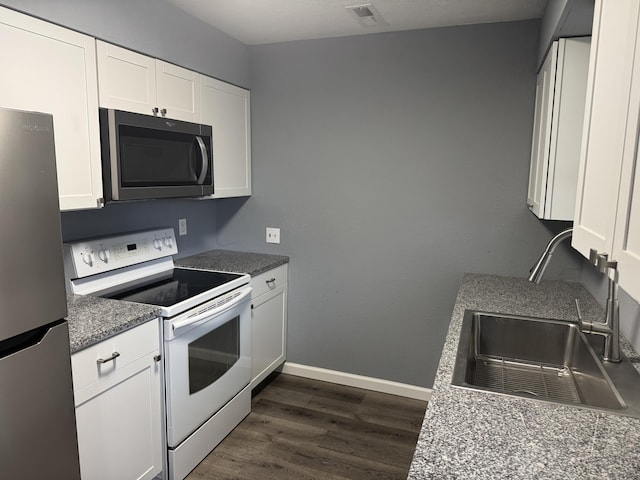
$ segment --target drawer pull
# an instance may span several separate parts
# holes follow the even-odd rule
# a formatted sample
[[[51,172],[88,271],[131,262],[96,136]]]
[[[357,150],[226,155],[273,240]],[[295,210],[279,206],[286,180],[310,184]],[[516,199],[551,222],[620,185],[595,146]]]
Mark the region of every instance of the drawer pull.
[[[100,365],[114,360],[121,355],[120,354],[120,353],[116,351],[114,351],[111,356],[105,359],[99,358],[97,360],[97,364]]]
[[[276,278],[275,277],[267,280],[266,281],[267,284],[271,284],[276,282]]]

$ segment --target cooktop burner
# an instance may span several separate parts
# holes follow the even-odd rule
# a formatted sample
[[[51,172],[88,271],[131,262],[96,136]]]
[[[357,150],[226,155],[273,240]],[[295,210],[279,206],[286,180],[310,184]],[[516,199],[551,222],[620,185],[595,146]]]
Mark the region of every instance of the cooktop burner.
[[[101,296],[108,298],[155,305],[162,307],[169,307],[207,291],[213,290],[244,275],[239,274],[178,268],[175,268],[171,271],[167,272],[166,277],[157,278],[151,283],[146,283],[121,291]]]

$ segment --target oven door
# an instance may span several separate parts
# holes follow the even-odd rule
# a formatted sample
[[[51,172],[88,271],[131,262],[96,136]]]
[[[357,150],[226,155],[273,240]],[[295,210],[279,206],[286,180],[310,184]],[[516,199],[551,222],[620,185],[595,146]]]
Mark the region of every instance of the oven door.
[[[166,378],[167,424],[167,439],[169,448],[175,448],[246,386],[250,383],[251,362],[250,353],[250,308],[251,286],[244,286],[228,294],[201,305],[185,313],[164,321],[164,351]]]

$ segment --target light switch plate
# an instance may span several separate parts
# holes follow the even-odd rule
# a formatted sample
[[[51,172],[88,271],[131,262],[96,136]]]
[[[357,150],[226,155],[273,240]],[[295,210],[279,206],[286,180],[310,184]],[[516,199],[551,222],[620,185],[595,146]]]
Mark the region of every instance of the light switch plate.
[[[180,236],[187,235],[187,222],[186,218],[181,218],[183,219],[179,219],[178,223],[179,227],[179,234]]]
[[[266,230],[266,242],[268,243],[272,243],[279,244],[280,242],[280,229],[278,228],[267,227]]]

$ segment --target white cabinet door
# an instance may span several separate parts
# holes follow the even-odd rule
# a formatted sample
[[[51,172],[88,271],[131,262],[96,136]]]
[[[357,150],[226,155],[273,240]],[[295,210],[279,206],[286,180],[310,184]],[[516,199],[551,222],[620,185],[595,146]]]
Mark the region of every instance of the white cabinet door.
[[[76,407],[76,415],[81,475],[85,480],[110,478],[117,479],[153,479],[162,469],[162,462],[160,390],[160,367],[153,359],[153,351],[148,356],[128,366],[119,378],[119,382],[99,392]]]
[[[0,7],[0,63],[3,69],[0,79],[0,107],[49,113],[53,115],[59,196],[61,210],[95,208],[102,204],[102,178],[100,154],[95,44],[92,38],[16,12]]]
[[[252,389],[263,380],[286,360],[287,312],[287,264],[252,278],[251,284],[256,296],[252,298],[252,378],[251,385]]]
[[[162,115],[171,118],[191,122],[200,122],[200,75],[197,73],[160,60],[156,60],[157,105]]]
[[[283,363],[286,357],[286,293],[287,288],[286,284],[278,287],[272,292],[262,295],[253,301],[252,320],[252,388]]]
[[[251,195],[251,144],[250,121],[250,91],[208,77],[202,76],[201,97],[202,123],[213,127],[214,176],[214,193],[213,198],[225,198]]]
[[[143,114],[163,116],[174,119],[192,122],[200,122],[200,75],[184,68],[159,60],[101,41],[97,41],[97,51],[100,107],[109,108]]]
[[[99,40],[96,44],[98,66],[99,100],[101,107],[151,115],[156,105],[156,66],[155,59]]]
[[[558,43],[554,42],[550,51],[545,60],[537,77],[534,125],[528,194],[528,205],[534,214],[539,217],[544,217],[544,197],[546,192],[549,155],[551,136],[551,126],[555,77],[555,68],[557,60]]]
[[[586,94],[590,45],[590,37],[561,39],[554,42],[538,76],[531,163],[528,197],[528,204],[534,214],[542,219],[555,220],[572,220],[574,212]]]
[[[636,300],[640,300],[640,172],[638,172],[638,157],[640,153],[640,37],[638,34],[635,44],[635,56],[632,75],[632,83],[623,154],[614,235],[613,256],[618,262],[618,280],[621,287]],[[640,9],[636,21],[640,33]]]
[[[162,432],[161,363],[155,360],[159,352],[159,327],[157,321],[152,321],[127,331],[72,355],[72,364],[74,379],[74,391],[81,475],[84,480],[121,479],[152,479],[162,471],[164,450]],[[106,360],[116,353],[120,354],[104,363],[97,363],[98,359]]]
[[[628,117],[633,63],[640,3],[635,0],[618,0],[611,2],[597,0],[595,4],[593,32],[587,90],[587,100],[580,161],[572,246],[588,259],[590,248],[611,255],[621,173],[627,117]]]

